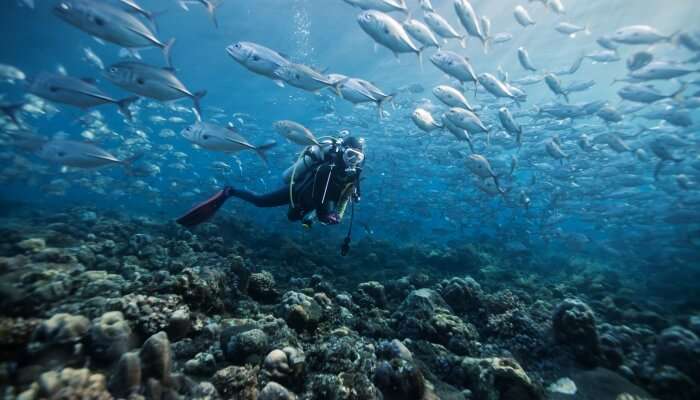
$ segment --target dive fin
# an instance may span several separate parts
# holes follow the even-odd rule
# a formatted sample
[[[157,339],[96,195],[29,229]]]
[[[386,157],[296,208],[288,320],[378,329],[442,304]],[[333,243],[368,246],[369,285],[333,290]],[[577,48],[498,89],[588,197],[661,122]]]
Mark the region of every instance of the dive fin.
[[[211,218],[232,194],[233,188],[229,187],[225,187],[213,196],[207,200],[195,206],[187,212],[187,213],[176,220],[177,223],[186,227],[193,227],[202,223]]]

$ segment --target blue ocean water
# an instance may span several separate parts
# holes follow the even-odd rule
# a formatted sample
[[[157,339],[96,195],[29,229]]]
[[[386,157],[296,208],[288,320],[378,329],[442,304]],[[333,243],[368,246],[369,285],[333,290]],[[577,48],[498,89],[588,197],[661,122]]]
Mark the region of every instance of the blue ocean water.
[[[131,176],[119,164],[96,169],[65,168],[14,146],[10,119],[4,119],[0,165],[2,214],[10,219],[20,207],[51,214],[76,206],[87,207],[98,213],[114,210],[134,216],[146,216],[166,225],[226,185],[262,193],[282,187],[281,173],[295,161],[303,147],[286,140],[272,126],[279,119],[300,122],[318,136],[338,136],[344,131],[366,138],[366,160],[362,175],[362,200],[355,205],[354,243],[382,242],[404,249],[431,247],[444,252],[467,245],[486,246],[506,258],[542,271],[558,268],[550,260],[584,258],[642,278],[645,273],[659,274],[657,285],[685,300],[698,296],[697,274],[700,267],[700,110],[700,52],[679,41],[681,33],[700,44],[700,8],[694,0],[656,1],[562,0],[565,10],[560,13],[540,1],[470,1],[479,17],[490,18],[491,40],[486,54],[479,39],[470,36],[464,49],[457,40],[440,41],[441,48],[467,57],[477,74],[489,73],[524,90],[528,98],[521,102],[495,98],[480,85],[475,96],[473,83],[460,84],[432,64],[433,47],[422,50],[422,67],[415,53],[396,56],[373,40],[357,23],[359,9],[341,0],[224,0],[216,10],[217,28],[201,3],[170,0],[141,0],[138,4],[157,13],[157,36],[161,41],[176,38],[171,58],[178,77],[192,91],[207,90],[202,102],[202,120],[223,125],[230,123],[254,146],[275,139],[267,166],[252,150],[227,154],[194,147],[180,132],[196,121],[189,98],[170,105],[145,98],[130,106],[135,118],[130,123],[110,104],[84,110],[59,104],[37,111],[26,104],[37,105],[22,82],[0,82],[3,103],[27,101],[20,115],[27,129],[47,138],[57,137],[93,143],[121,158],[143,153],[136,165],[151,172]],[[114,44],[101,42],[55,16],[49,1],[38,0],[33,8],[22,0],[5,0],[0,7],[0,64],[17,67],[30,79],[45,71],[95,79],[99,88],[117,100],[132,95],[109,82],[84,50],[89,49],[107,66],[130,57]],[[243,67],[226,53],[226,47],[240,41],[255,42],[325,74],[336,73],[368,80],[394,97],[379,118],[375,104],[352,105],[327,88],[315,93],[276,83]],[[465,163],[472,150],[442,127],[426,134],[410,118],[416,107],[428,110],[437,121],[449,108],[434,96],[431,89],[445,83],[460,89],[491,133],[471,132],[475,152],[489,160],[503,193],[487,193],[492,178],[477,177]],[[348,214],[340,226],[314,225],[310,231],[287,219],[286,208],[259,208],[238,199],[229,199],[212,221],[228,216],[251,222],[257,229],[301,242],[304,246],[337,248],[347,233]],[[612,82],[630,76],[626,60],[638,51],[648,51],[658,63],[694,70],[682,76],[640,82],[666,95],[685,85],[680,97],[647,104],[623,101],[617,92],[631,82]],[[595,54],[605,50],[596,40],[631,25],[648,25],[669,38],[645,44],[617,44],[616,60],[595,61]],[[581,106],[599,101],[619,112],[621,122],[606,121],[594,113],[567,118],[546,112],[547,107]],[[568,104],[542,81],[546,73],[555,73],[564,85],[593,80],[591,89],[569,93]],[[501,126],[497,112],[505,105],[523,127],[523,146]],[[464,35],[451,0],[432,0],[433,9]],[[678,161],[666,160],[655,177],[661,159],[651,147],[660,137]],[[137,51],[144,63],[164,67],[161,50],[150,48]],[[535,24],[524,28],[514,18],[513,9],[524,5]],[[538,71],[526,71],[517,59],[520,46],[526,49]],[[585,28],[586,32],[564,35],[554,28],[563,21]],[[423,12],[417,0],[406,0],[411,17],[422,21]],[[567,156],[560,160],[549,154],[546,146],[554,140]],[[671,110],[690,120],[675,124],[663,116]],[[609,136],[624,142],[625,151],[614,150]],[[508,33],[511,40],[494,44],[493,36]],[[391,16],[401,23],[408,14],[391,11]],[[581,56],[584,61],[574,73],[567,73]],[[538,77],[535,84],[521,84],[523,77]],[[581,145],[582,136],[591,140],[590,146]]]
[[[433,86],[450,81],[427,60],[432,50],[426,50],[422,72],[414,55],[404,54],[397,59],[385,48],[374,50],[373,40],[356,23],[357,9],[341,1],[296,0],[244,2],[222,5],[217,11],[220,27],[214,29],[203,8],[193,4],[189,13],[172,1],[143,2],[146,9],[167,10],[158,20],[160,39],[177,38],[172,57],[179,77],[192,90],[207,89],[208,95],[203,99],[205,120],[215,118],[222,123],[235,121],[234,114],[243,114],[243,135],[253,143],[279,138],[271,123],[284,118],[300,122],[321,136],[347,129],[368,139],[365,201],[358,210],[358,218],[368,224],[377,236],[399,241],[409,239],[394,236],[400,232],[417,241],[465,240],[485,233],[492,237],[498,234],[535,242],[552,235],[559,225],[568,233],[586,234],[591,240],[622,239],[615,233],[622,230],[639,245],[650,239],[613,222],[595,221],[595,213],[577,213],[588,207],[622,209],[626,201],[597,199],[592,192],[587,198],[569,199],[561,223],[547,228],[530,226],[540,213],[547,211],[547,200],[556,189],[566,192],[573,181],[528,185],[527,170],[511,192],[514,204],[520,189],[525,189],[532,201],[529,211],[498,198],[492,199],[475,189],[461,162],[445,151],[449,141],[444,135],[424,135],[410,122],[410,112],[418,105],[429,104],[440,110],[439,101],[429,92]],[[625,25],[648,24],[667,34],[693,27],[700,11],[689,1],[674,2],[672,6],[660,7],[657,2],[576,2],[567,6],[566,15],[558,15],[537,4],[529,8],[536,25],[524,29],[516,23],[511,12],[517,2],[473,2],[479,13],[492,19],[492,33],[509,32],[514,38],[484,55],[474,37],[464,51],[453,40],[445,47],[469,56],[477,72],[495,72],[499,66],[514,79],[527,74],[518,64],[516,49],[524,45],[543,72],[566,69],[579,55],[601,49],[594,40]],[[275,188],[279,183],[278,175],[296,158],[299,147],[282,141],[272,153],[268,170],[248,151],[236,155],[242,168],[214,185],[202,183],[216,176],[209,168],[214,159],[231,163],[230,156],[193,149],[182,137],[158,138],[161,129],[172,129],[178,134],[185,124],[151,124],[147,118],[164,112],[141,107],[135,127],[124,126],[122,117],[108,106],[99,109],[109,127],[122,137],[99,139],[104,148],[122,148],[121,139],[135,136],[130,130],[138,129],[146,133],[149,146],[145,160],[152,156],[162,172],[144,180],[151,193],[134,190],[118,199],[119,205],[173,217],[226,181],[261,192]],[[42,3],[33,10],[8,1],[3,7],[3,35],[8,39],[2,49],[2,62],[19,67],[30,76],[62,66],[73,76],[99,77],[99,71],[83,57],[83,49],[89,47],[107,64],[120,60],[117,46],[97,43],[90,36],[62,22]],[[317,95],[293,88],[278,88],[268,79],[248,72],[227,55],[224,47],[241,40],[259,43],[320,70],[365,78],[391,93],[416,83],[426,90],[420,93],[400,92],[387,118],[379,122],[373,107],[355,107],[327,93]],[[641,45],[621,48],[623,61],[611,63],[586,62],[575,75],[562,78],[567,82],[593,79],[597,84],[587,92],[572,94],[573,102],[604,100],[615,106],[620,102],[610,81],[626,74],[624,59]],[[36,182],[31,199],[56,204],[66,201],[114,201],[109,193],[118,187],[129,190],[133,183],[116,168],[96,173],[118,179],[103,189],[107,195],[95,196],[89,188],[72,187],[61,197],[44,196],[41,186],[61,175],[70,182],[79,176],[91,179],[93,171],[61,174],[52,166],[45,175],[31,177]],[[39,131],[51,136],[60,130],[77,138],[82,128],[72,122],[83,112],[61,106],[58,115],[33,121]],[[648,205],[659,211],[641,216],[635,221],[618,221],[642,225],[651,231],[677,229],[662,221],[675,197],[669,193]],[[260,222],[261,226],[294,231],[275,210],[260,210],[240,202],[227,208]],[[545,84],[526,87],[528,99],[522,110],[554,99]],[[552,29],[561,20],[588,27],[593,34],[570,38]],[[659,43],[654,49],[656,57],[677,60],[690,56],[685,50]],[[485,149],[499,173],[507,173],[510,152]],[[435,1],[434,7],[454,26],[461,28],[450,3]],[[656,121],[628,118],[619,127],[635,131],[639,125],[654,126]],[[169,168],[176,150],[187,154],[185,170]],[[145,61],[158,65],[163,60],[157,48],[141,52]],[[537,161],[561,171],[571,168],[539,154]],[[99,86],[118,98],[127,94],[102,79]],[[556,134],[576,137],[576,129],[548,133],[537,126],[538,138]],[[594,170],[625,157],[612,155],[589,166]],[[594,177],[592,182],[579,185],[601,188],[606,185]],[[581,126],[602,125],[602,120],[580,121]],[[157,150],[164,142],[175,147],[170,153]],[[673,90],[673,83],[660,82],[663,90]],[[492,110],[484,117],[497,124]],[[20,88],[6,86],[6,91],[22,93]],[[647,208],[632,199],[631,208]],[[466,92],[468,98],[477,106],[480,101]],[[669,233],[664,239],[671,242],[675,234]],[[441,143],[431,152],[431,142]],[[418,16],[420,8],[409,4]]]

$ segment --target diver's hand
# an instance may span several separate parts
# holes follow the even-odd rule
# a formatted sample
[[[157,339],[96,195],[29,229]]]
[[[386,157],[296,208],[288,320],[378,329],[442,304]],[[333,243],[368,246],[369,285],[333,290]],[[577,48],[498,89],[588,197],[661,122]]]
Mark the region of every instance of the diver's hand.
[[[340,218],[337,212],[332,212],[325,215],[320,216],[318,217],[319,221],[325,224],[331,225],[335,225],[340,223]]]

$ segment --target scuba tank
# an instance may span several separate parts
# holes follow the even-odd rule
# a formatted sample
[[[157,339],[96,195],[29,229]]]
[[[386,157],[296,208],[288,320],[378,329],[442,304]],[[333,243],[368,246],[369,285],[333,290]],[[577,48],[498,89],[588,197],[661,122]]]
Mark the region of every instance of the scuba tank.
[[[337,140],[332,138],[321,140],[321,146],[314,145],[308,146],[303,150],[295,162],[283,172],[282,177],[284,184],[290,184],[293,178],[295,184],[299,179],[303,178],[310,169],[320,161],[324,160],[328,151],[334,148],[337,144]]]

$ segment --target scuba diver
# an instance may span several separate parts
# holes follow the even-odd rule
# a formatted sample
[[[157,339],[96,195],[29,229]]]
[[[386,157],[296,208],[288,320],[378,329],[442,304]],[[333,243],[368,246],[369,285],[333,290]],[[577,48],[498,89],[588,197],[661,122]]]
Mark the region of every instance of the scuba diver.
[[[288,215],[289,221],[301,221],[307,228],[311,225],[314,215],[321,223],[330,225],[340,223],[348,203],[352,202],[354,212],[354,202],[360,201],[360,176],[364,162],[364,139],[353,136],[347,136],[341,139],[332,138],[321,140],[318,145],[308,146],[300,155],[296,162],[283,173],[284,186],[276,191],[264,194],[259,194],[229,186],[225,187],[209,199],[197,205],[176,221],[185,227],[193,227],[212,217],[228,198],[237,197],[258,207],[274,207],[289,205]],[[350,229],[340,252],[346,254],[349,247]]]

